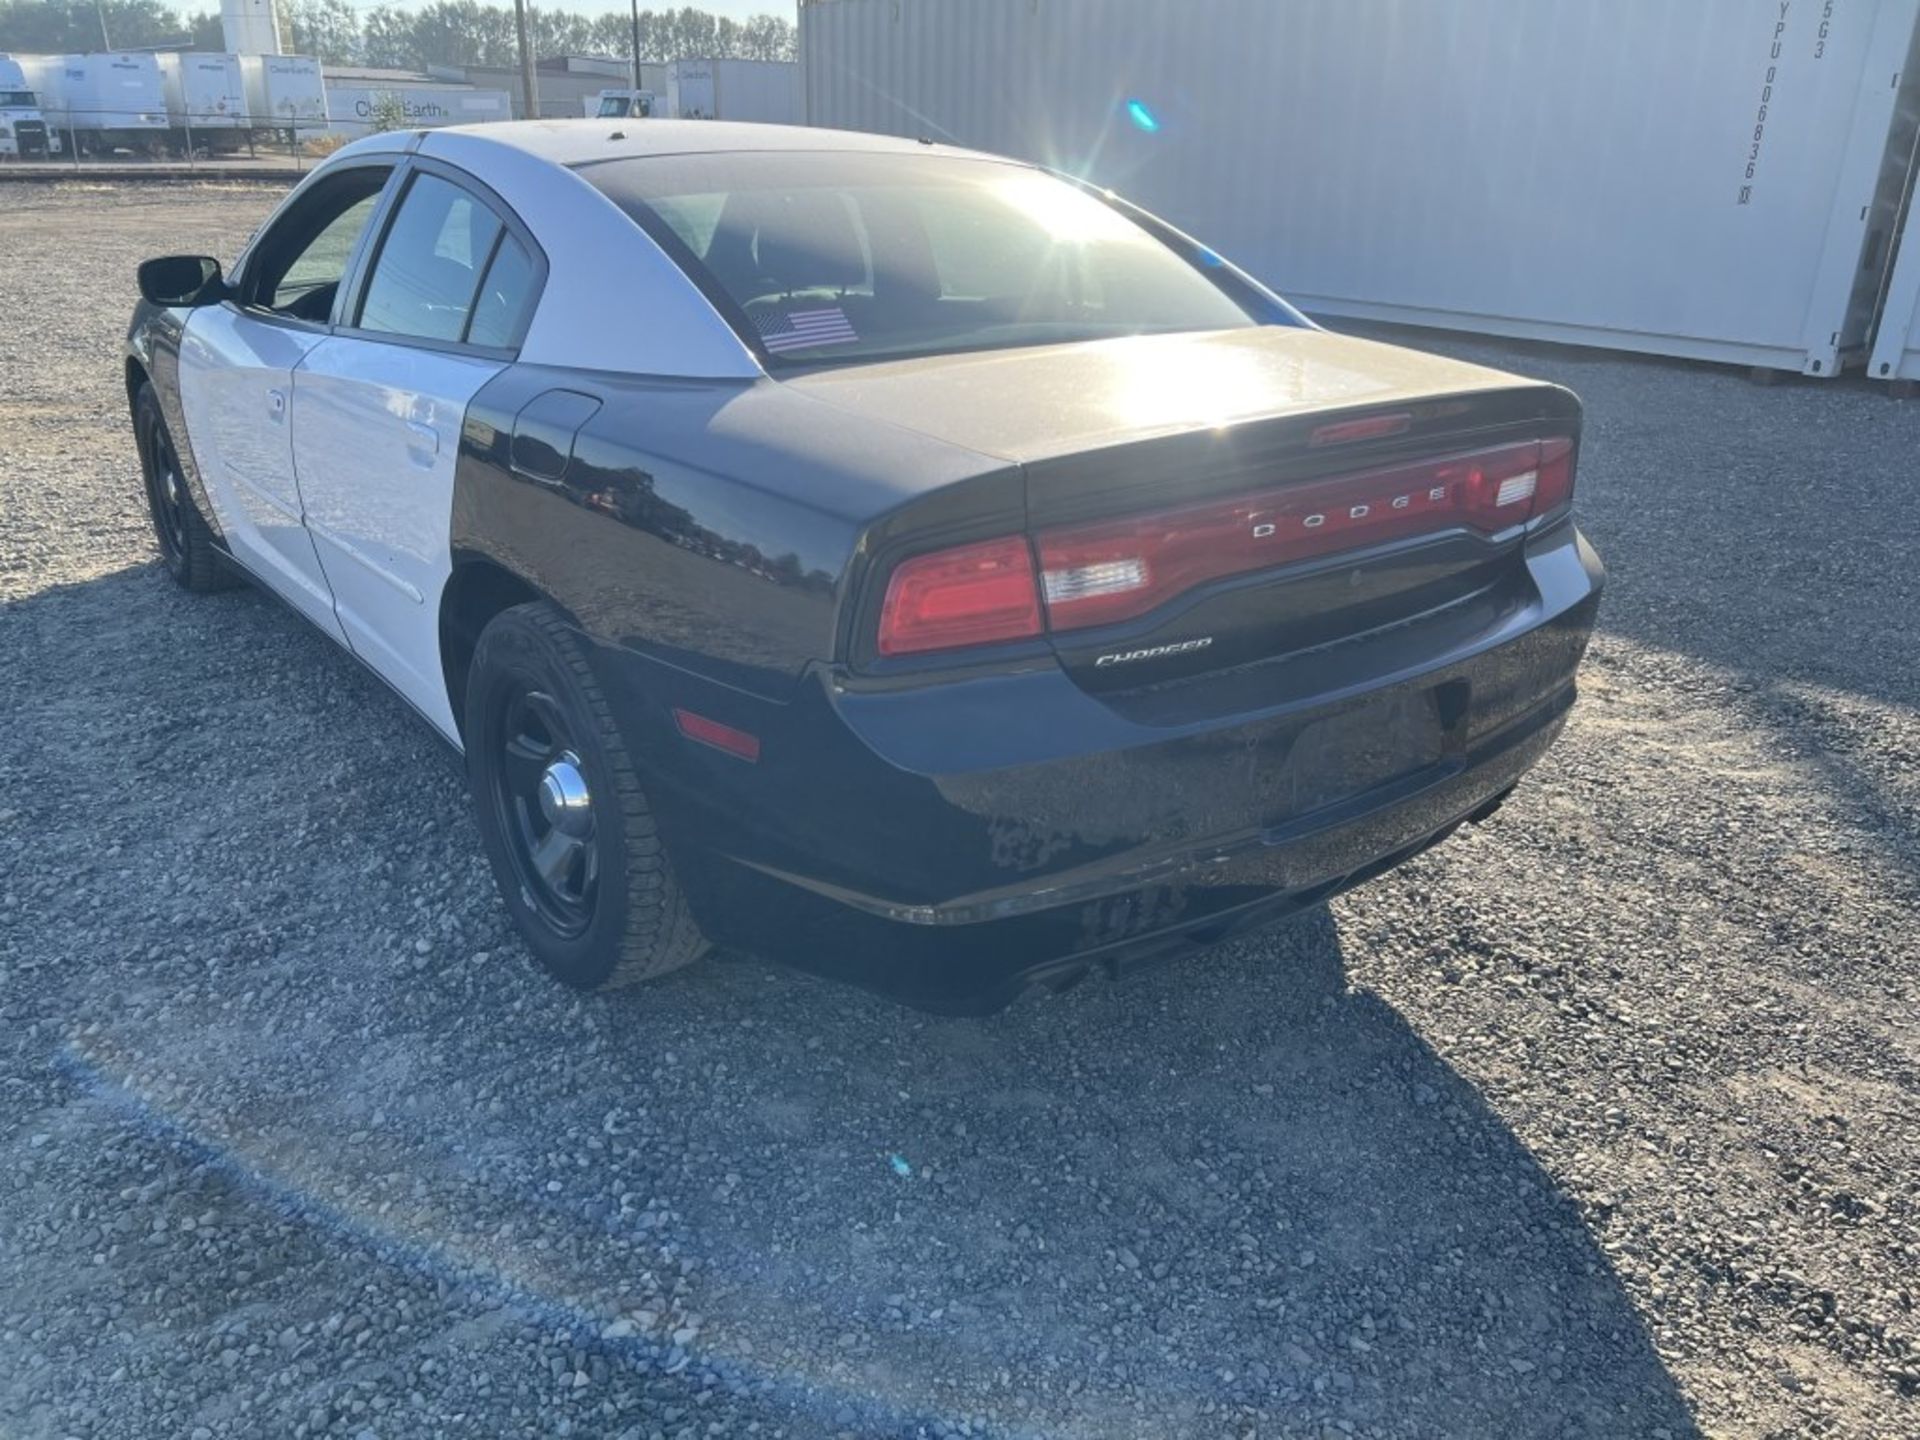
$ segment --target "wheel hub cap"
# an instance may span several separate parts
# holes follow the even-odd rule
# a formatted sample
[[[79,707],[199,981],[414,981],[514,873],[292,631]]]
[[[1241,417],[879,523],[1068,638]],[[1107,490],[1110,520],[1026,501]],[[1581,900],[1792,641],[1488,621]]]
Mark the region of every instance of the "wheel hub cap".
[[[164,473],[164,486],[166,498],[169,504],[179,505],[180,500],[180,489],[178,477],[172,469],[168,468]]]
[[[590,833],[592,825],[591,798],[578,756],[569,750],[552,760],[541,775],[538,790],[538,800],[543,817],[549,825],[570,836],[583,837]]]

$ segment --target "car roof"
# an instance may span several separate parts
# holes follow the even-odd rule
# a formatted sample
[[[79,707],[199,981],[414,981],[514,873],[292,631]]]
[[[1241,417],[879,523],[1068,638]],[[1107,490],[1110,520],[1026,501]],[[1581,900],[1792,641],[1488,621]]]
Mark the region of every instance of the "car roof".
[[[665,155],[753,152],[928,153],[929,142],[911,138],[790,125],[700,120],[584,118],[499,122],[439,128],[426,134],[467,136],[519,150],[549,162],[569,167],[612,159]],[[938,152],[1001,159],[940,144]]]

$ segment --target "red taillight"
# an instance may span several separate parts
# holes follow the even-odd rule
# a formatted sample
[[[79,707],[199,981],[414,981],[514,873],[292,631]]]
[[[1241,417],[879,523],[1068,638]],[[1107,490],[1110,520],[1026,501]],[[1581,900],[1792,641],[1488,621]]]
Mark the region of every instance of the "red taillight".
[[[881,655],[900,655],[1035,637],[1043,633],[1039,597],[1030,549],[1024,537],[1008,537],[919,556],[902,563],[892,574],[882,608],[878,645]]]
[[[1035,538],[1040,575],[1025,537],[1006,537],[916,557],[901,564],[891,575],[880,618],[879,652],[888,656],[971,646],[1132,619],[1203,583],[1426,533],[1464,527],[1495,536],[1568,504],[1573,490],[1572,440],[1556,437],[1291,486],[1229,499],[1042,533]]]
[[[1535,517],[1544,516],[1564,507],[1571,501],[1574,485],[1573,446],[1571,439],[1559,437],[1542,441],[1538,483],[1532,512]]]
[[[1572,491],[1571,441],[1558,437],[1299,485],[1226,500],[1041,534],[1037,539],[1049,627],[1066,629],[1111,623],[1139,616],[1201,583],[1460,525],[1489,534],[1500,533],[1565,503]]]

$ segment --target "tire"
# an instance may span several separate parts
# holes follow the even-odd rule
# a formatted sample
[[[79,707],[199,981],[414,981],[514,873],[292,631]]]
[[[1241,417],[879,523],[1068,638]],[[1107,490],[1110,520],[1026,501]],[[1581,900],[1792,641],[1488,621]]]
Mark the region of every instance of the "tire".
[[[484,846],[506,905],[534,957],[559,980],[578,989],[610,988],[652,980],[691,963],[709,950],[665,855],[634,764],[577,634],[550,603],[536,602],[505,609],[479,636],[467,683],[465,733],[468,775]]]
[[[135,432],[150,515],[163,562],[174,581],[190,592],[203,593],[231,587],[238,581],[219,552],[213,532],[201,514],[186,483],[176,447],[152,384],[144,382],[137,394],[134,410]]]

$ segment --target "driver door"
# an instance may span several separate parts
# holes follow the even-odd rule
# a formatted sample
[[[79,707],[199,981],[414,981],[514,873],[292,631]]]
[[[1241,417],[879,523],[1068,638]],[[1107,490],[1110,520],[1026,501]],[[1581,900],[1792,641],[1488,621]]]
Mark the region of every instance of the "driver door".
[[[393,170],[388,162],[347,167],[318,181],[274,218],[249,249],[232,300],[192,311],[183,335],[179,363],[180,396],[190,445],[224,540],[237,560],[336,640],[346,640],[308,530],[292,459],[290,413],[294,369],[329,335],[338,296]]]

